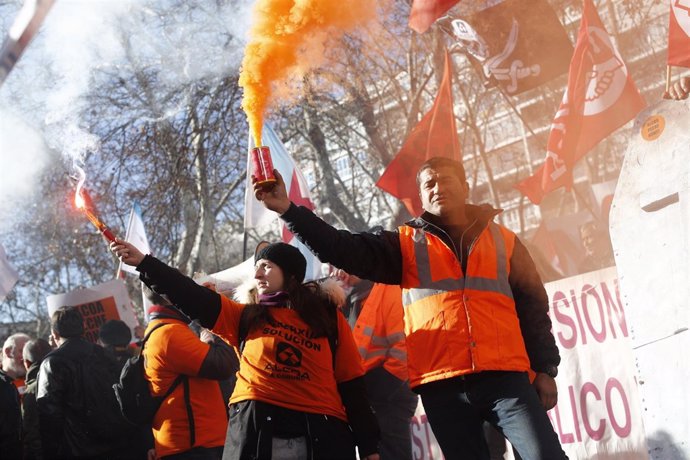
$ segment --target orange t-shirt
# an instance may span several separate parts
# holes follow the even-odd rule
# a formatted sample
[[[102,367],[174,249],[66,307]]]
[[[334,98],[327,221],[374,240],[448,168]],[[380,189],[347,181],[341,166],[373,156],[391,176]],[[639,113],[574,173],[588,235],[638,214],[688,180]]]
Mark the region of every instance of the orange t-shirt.
[[[155,325],[161,322],[171,323],[156,330],[146,342],[144,349],[146,375],[150,382],[150,388],[153,396],[163,396],[179,374],[189,375],[190,398],[195,425],[195,447],[216,447],[224,445],[227,426],[227,417],[226,408],[218,381],[196,377],[203,361],[208,353],[210,346],[200,340],[186,324],[175,320],[162,319],[150,321],[146,333]],[[191,449],[188,418],[184,397],[184,385],[182,381],[163,403],[154,418],[152,427],[155,443],[156,452],[159,457],[185,451]]]
[[[248,332],[241,358],[235,389],[230,399],[230,404],[246,400],[257,400],[294,410],[334,416],[346,421],[347,417],[336,384],[351,380],[364,374],[360,356],[348,325],[342,314],[338,313],[338,340],[334,370],[330,345],[327,337],[314,338],[312,332],[296,311],[288,308],[268,307],[276,325],[265,324]],[[242,310],[245,306],[222,296],[222,306],[220,314],[212,330],[234,346],[238,346],[239,321]]]

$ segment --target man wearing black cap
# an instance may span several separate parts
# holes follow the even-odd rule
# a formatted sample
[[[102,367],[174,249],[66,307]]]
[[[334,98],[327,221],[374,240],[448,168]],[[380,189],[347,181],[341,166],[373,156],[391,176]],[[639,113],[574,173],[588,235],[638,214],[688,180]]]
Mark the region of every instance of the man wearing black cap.
[[[417,179],[424,213],[392,232],[354,233],[334,229],[305,208],[291,203],[281,175],[276,171],[277,182],[271,188],[254,182],[254,196],[268,208],[280,214],[290,230],[320,259],[361,278],[402,287],[410,385],[421,397],[430,423],[446,459],[489,459],[489,454],[481,427],[485,420],[499,429],[511,442],[524,460],[554,460],[566,458],[546,413],[557,402],[556,373],[560,360],[548,315],[548,298],[530,255],[514,233],[492,221],[501,211],[491,207],[466,204],[469,188],[462,164],[447,158],[436,157],[428,160],[419,168]],[[532,371],[536,372],[532,386],[529,379]]]
[[[129,348],[132,335],[129,327],[124,321],[112,319],[102,324],[99,330],[99,336],[98,343],[105,348],[108,353],[117,361],[121,368],[125,363],[132,355]]]

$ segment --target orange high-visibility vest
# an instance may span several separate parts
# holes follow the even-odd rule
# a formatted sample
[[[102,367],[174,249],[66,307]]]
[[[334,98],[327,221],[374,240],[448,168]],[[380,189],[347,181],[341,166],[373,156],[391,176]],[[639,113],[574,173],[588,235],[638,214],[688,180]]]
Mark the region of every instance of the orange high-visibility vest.
[[[465,275],[454,252],[438,237],[421,229],[406,226],[400,227],[400,241],[403,260],[402,282],[406,340],[408,353],[408,369],[411,387],[456,376],[488,370],[529,371],[529,362],[509,282],[510,260],[515,243],[515,234],[491,221],[471,245]]]
[[[365,372],[382,366],[389,372],[404,382],[408,380],[407,369],[407,353],[405,345],[405,339],[401,288],[396,285],[388,285],[375,283],[364,303],[353,330],[353,335],[363,361]]]

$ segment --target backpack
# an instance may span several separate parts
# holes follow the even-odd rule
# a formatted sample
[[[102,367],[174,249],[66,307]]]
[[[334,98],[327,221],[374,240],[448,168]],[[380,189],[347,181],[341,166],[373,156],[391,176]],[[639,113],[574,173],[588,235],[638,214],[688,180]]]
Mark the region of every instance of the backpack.
[[[132,431],[133,427],[121,414],[117,400],[111,390],[113,383],[117,381],[119,365],[106,354],[104,348],[94,345],[92,350],[78,362],[77,368],[81,375],[79,379],[82,384],[80,390],[81,395],[80,399],[81,407],[79,420],[83,431],[88,437],[100,443],[104,448],[119,445]]]
[[[185,399],[187,399],[188,389],[187,375],[179,375],[170,386],[163,396],[153,397],[149,390],[149,383],[145,375],[143,350],[148,339],[155,330],[171,323],[163,323],[155,326],[147,333],[142,342],[141,348],[136,356],[129,358],[125,363],[120,373],[119,381],[112,386],[116,398],[122,415],[132,424],[140,426],[151,424],[156,413],[163,402],[174,390],[180,383],[185,382]]]

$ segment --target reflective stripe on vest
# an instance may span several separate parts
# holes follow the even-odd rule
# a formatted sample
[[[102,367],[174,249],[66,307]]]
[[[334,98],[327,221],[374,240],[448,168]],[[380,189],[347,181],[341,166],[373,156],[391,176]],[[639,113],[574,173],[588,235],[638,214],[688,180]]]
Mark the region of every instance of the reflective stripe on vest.
[[[512,290],[509,284],[505,240],[498,226],[490,222],[489,229],[495,243],[496,251],[497,271],[496,278],[471,277],[448,278],[436,281],[431,280],[431,266],[428,246],[426,240],[426,232],[421,229],[414,229],[413,239],[416,264],[419,283],[419,287],[403,289],[403,306],[406,307],[417,301],[440,293],[458,290],[471,289],[502,294],[512,299]]]
[[[362,331],[363,335],[371,338],[370,343],[374,346],[380,348],[373,350],[363,347],[358,347],[361,356],[363,360],[384,355],[391,356],[401,361],[406,362],[407,358],[407,353],[393,347],[396,343],[404,341],[405,337],[404,332],[400,331],[386,336],[379,336],[374,334],[374,328],[370,326],[365,326]]]
[[[388,356],[397,359],[398,361],[405,362],[407,361],[407,355],[406,351],[396,348],[369,350],[363,347],[358,348],[363,360],[374,358],[380,356]]]

